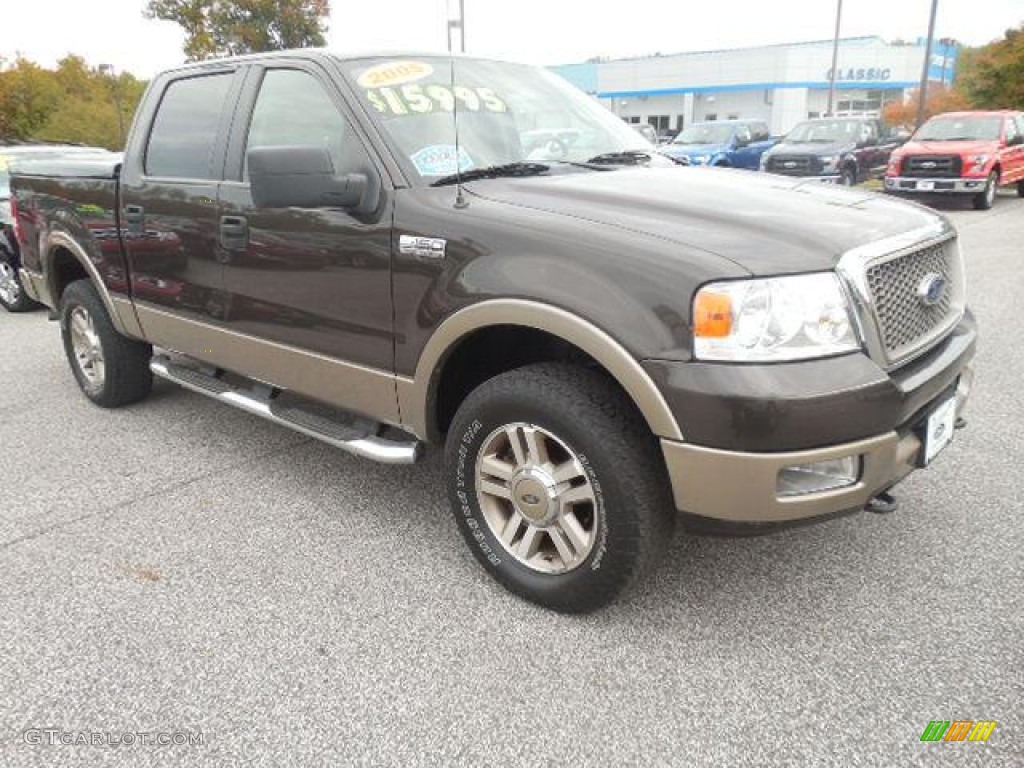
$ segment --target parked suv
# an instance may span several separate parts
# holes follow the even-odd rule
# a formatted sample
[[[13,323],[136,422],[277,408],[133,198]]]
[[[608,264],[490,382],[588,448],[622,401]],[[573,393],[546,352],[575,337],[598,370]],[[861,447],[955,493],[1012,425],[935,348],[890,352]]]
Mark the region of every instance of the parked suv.
[[[770,136],[767,122],[756,120],[729,120],[695,123],[682,131],[669,143],[660,148],[661,153],[677,160],[683,159],[691,165],[705,165],[754,169],[758,169],[762,154],[778,142]]]
[[[847,186],[856,184],[869,178],[882,176],[892,151],[903,141],[879,120],[870,118],[853,117],[816,119],[798,123],[781,142],[763,154],[761,160],[761,169],[772,173],[815,179]]]
[[[634,130],[563,79],[543,69],[478,59],[425,56],[342,57],[311,49],[191,64],[155,77],[139,107],[122,162],[60,160],[17,173],[12,178],[23,257],[21,273],[30,296],[57,310],[69,368],[86,398],[105,408],[145,399],[154,375],[363,457],[386,463],[414,462],[429,442],[444,447],[443,481],[457,526],[482,567],[513,592],[560,611],[600,608],[654,566],[678,520],[700,527],[763,527],[856,510],[947,450],[970,389],[976,329],[966,302],[963,260],[954,226],[935,211],[883,197],[762,175],[682,167],[659,155]],[[523,146],[543,124],[577,132],[574,142]],[[365,563],[384,585],[396,563]]]
[[[903,195],[970,195],[975,209],[989,209],[993,205],[998,185],[1016,185],[1018,195],[1024,197],[1024,113],[1007,111],[950,112],[931,118],[919,128],[908,143],[892,154],[885,176],[885,192]]]

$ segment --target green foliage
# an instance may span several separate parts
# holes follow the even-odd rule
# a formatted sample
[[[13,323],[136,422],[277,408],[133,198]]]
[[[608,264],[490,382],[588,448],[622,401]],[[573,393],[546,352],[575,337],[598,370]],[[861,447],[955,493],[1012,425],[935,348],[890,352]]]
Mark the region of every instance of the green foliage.
[[[956,87],[966,95],[973,107],[981,109],[1024,109],[1024,23],[1017,28],[1007,30],[1003,39],[978,48],[964,50],[959,59]]]
[[[186,32],[185,54],[190,61],[257,52],[326,45],[324,21],[330,13],[330,0],[149,0],[145,11],[148,17],[177,22]]]
[[[47,70],[20,57],[10,67],[0,70],[0,139],[31,140],[78,143],[120,149],[135,109],[145,89],[145,84],[126,72],[116,76],[89,67],[81,57],[70,55],[60,61],[56,70]]]

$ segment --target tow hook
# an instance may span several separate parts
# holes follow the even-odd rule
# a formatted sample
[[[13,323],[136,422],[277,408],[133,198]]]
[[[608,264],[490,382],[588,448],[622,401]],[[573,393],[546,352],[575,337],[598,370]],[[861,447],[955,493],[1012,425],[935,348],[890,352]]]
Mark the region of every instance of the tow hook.
[[[954,425],[954,428],[958,430],[964,428],[967,424],[967,420],[961,416],[956,418]]]
[[[867,511],[878,514],[887,514],[895,512],[899,506],[899,502],[893,495],[888,492],[882,492],[877,495],[868,501],[865,507]]]

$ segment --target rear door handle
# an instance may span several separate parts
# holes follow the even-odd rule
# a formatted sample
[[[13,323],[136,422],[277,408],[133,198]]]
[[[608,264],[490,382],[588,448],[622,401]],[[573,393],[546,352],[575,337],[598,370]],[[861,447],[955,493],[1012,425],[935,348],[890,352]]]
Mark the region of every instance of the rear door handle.
[[[134,234],[143,231],[145,220],[145,212],[143,206],[134,204],[124,205],[124,219],[127,229]]]
[[[246,218],[241,216],[221,216],[220,221],[220,243],[223,248],[229,250],[245,250],[248,246],[248,223]]]

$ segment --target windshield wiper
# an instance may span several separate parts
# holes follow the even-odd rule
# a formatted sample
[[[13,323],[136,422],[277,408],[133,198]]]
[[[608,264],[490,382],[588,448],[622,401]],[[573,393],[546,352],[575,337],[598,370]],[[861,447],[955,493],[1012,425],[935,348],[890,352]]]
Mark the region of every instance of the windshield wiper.
[[[472,169],[456,174],[445,176],[430,183],[435,187],[449,185],[455,183],[483,179],[507,177],[523,177],[541,175],[549,170],[550,166],[541,163],[527,162],[513,162],[511,163],[494,165]]]
[[[652,159],[651,153],[643,150],[626,150],[600,154],[590,158],[584,162],[591,164],[620,164],[637,165],[648,162]]]

